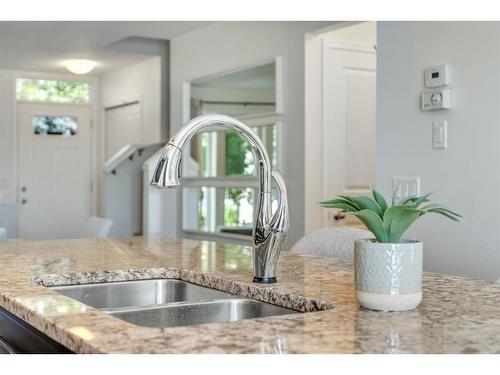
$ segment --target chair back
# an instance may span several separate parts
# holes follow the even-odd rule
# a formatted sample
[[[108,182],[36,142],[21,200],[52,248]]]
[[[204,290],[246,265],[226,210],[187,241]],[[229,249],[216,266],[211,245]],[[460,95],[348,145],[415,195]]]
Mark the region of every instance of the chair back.
[[[81,236],[83,238],[94,238],[107,237],[113,223],[112,219],[97,217],[90,217],[82,231]]]
[[[0,228],[0,241],[6,241],[8,239],[7,232],[6,228]]]
[[[343,227],[326,227],[314,231],[306,235],[294,244],[290,251],[302,254],[310,254],[333,257],[349,262],[353,262],[354,246],[354,240],[364,238],[374,238],[373,234],[367,230]]]

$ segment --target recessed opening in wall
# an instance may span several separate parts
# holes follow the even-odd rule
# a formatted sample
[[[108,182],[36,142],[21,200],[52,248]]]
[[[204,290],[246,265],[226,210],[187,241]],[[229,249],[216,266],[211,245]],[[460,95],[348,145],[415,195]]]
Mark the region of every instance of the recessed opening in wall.
[[[183,190],[182,228],[186,232],[201,233],[226,237],[239,237],[250,238],[253,226],[253,215],[257,200],[253,198],[258,190],[258,174],[256,162],[251,146],[236,132],[223,130],[215,126],[207,131],[196,135],[190,141],[183,160]],[[277,58],[270,62],[244,68],[237,69],[197,79],[186,84],[184,103],[185,117],[193,118],[199,115],[216,113],[228,115],[239,118],[255,131],[266,147],[273,169],[281,167],[282,102],[281,75],[281,59]],[[273,204],[277,204],[277,196],[274,192]]]

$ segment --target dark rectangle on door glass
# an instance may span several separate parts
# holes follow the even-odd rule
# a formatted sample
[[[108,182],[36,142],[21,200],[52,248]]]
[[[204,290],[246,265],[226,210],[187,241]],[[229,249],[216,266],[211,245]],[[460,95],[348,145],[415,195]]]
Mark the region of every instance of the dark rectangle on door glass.
[[[70,137],[76,135],[78,126],[76,117],[66,116],[47,116],[39,115],[32,118],[33,131],[35,135],[55,135],[65,137]]]

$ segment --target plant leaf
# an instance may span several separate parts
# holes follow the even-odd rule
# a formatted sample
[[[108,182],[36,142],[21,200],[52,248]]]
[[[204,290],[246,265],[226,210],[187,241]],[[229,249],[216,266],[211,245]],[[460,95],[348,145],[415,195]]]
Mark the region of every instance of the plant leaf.
[[[446,210],[437,208],[433,208],[435,209],[427,210],[426,213],[437,213],[442,215],[452,220],[459,222],[461,222],[460,218],[462,218],[463,217],[457,214],[457,216],[453,214]]]
[[[383,213],[380,207],[375,200],[369,197],[365,196],[354,196],[349,198],[351,198],[351,199],[361,211],[362,210],[366,209],[372,211],[381,217],[382,219]]]
[[[347,205],[351,206],[354,210],[358,210],[357,206],[353,203],[343,198],[336,198],[331,200],[320,202],[319,203],[320,205],[324,207],[332,207],[329,205],[336,204],[340,204]]]
[[[396,205],[389,208],[386,212],[384,216],[384,229],[387,233],[387,241],[390,243],[396,243],[400,242],[401,238],[406,231],[421,214],[426,212],[422,210],[417,209],[403,205]]]
[[[418,200],[418,196],[414,195],[410,195],[403,199],[398,205],[402,205],[413,204],[413,203],[417,198]]]
[[[375,200],[384,214],[387,209],[387,203],[383,196],[374,188],[373,190],[372,188],[372,193]]]
[[[463,218],[463,216],[453,211],[446,206],[441,204],[431,204],[420,208],[427,211],[437,209],[443,210],[447,212],[452,215],[456,216],[460,218]]]
[[[338,197],[347,201],[352,205],[360,210],[363,209],[361,206],[354,201],[352,196],[340,195],[338,195]]]
[[[392,196],[392,200],[391,204],[393,207],[396,203],[396,197],[399,190],[399,187],[397,187],[394,191]]]
[[[432,192],[429,193],[424,195],[425,196],[417,197],[417,198],[413,203],[412,207],[414,208],[418,208],[418,206],[425,202],[429,201],[428,197],[432,194],[434,193]]]
[[[365,225],[374,235],[378,242],[387,242],[387,234],[384,228],[383,223],[379,215],[372,211],[368,209],[364,209],[357,212],[353,212],[352,214],[359,218]]]
[[[321,204],[322,207],[329,208],[333,208],[342,210],[350,213],[360,211],[356,208],[353,208],[353,207],[347,204],[341,203],[329,203],[327,204]]]

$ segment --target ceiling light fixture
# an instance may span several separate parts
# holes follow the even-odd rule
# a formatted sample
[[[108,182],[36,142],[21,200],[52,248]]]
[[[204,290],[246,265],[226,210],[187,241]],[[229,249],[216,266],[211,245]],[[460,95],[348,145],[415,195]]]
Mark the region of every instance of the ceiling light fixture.
[[[64,61],[64,66],[72,73],[81,75],[86,74],[90,72],[94,69],[97,64],[96,61],[83,59],[70,59],[72,60],[68,60]]]

